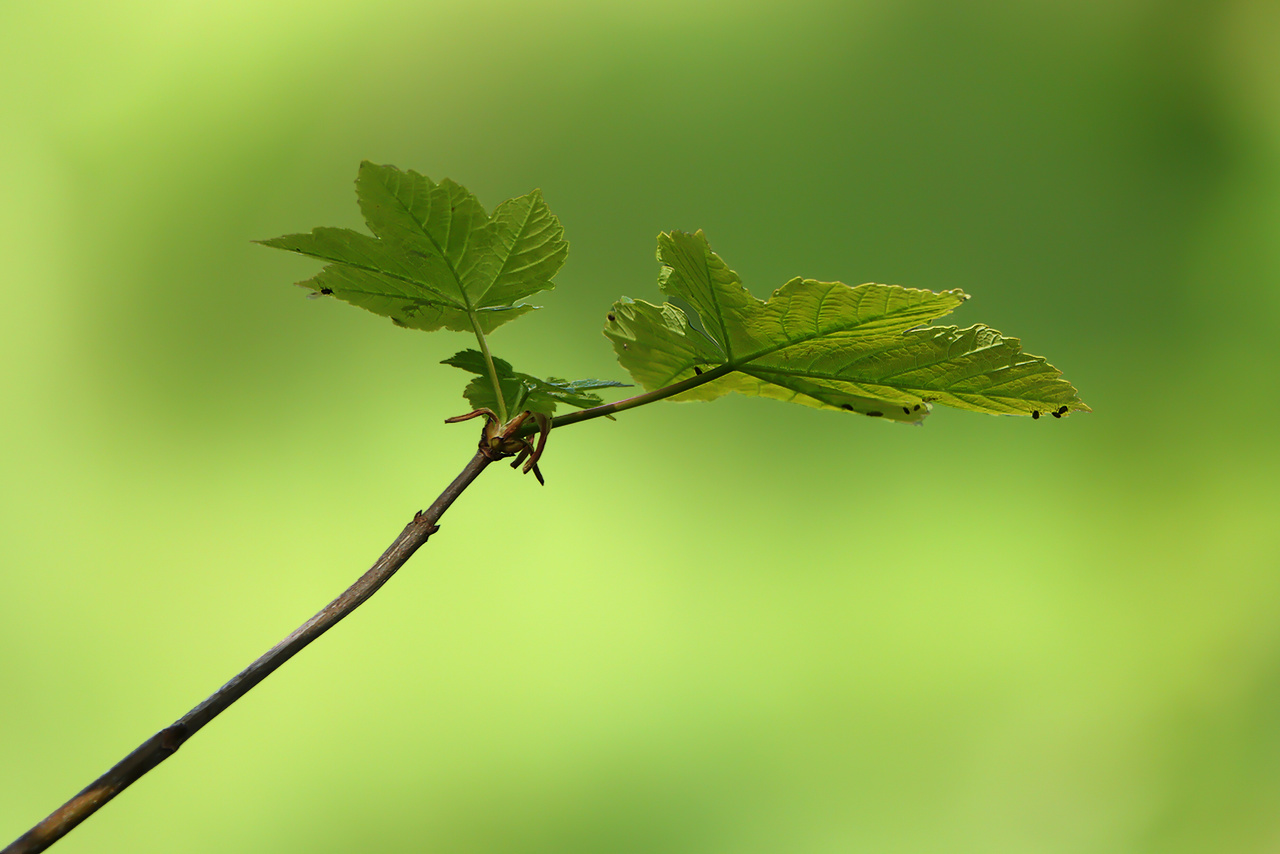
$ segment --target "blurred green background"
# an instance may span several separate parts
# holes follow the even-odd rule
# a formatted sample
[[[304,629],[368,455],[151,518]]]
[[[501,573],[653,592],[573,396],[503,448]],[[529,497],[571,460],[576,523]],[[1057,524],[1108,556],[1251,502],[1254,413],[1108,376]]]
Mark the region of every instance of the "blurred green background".
[[[496,332],[494,351],[531,373],[625,379],[599,329],[618,295],[656,299],[655,233],[698,227],[760,297],[793,275],[970,291],[956,323],[989,322],[1064,370],[1096,413],[1040,422],[938,410],[920,430],[754,399],[651,407],[552,437],[542,487],[503,468],[487,473],[444,519],[442,531],[380,595],[58,845],[61,852],[1256,852],[1280,850],[1280,403],[1280,6],[1269,0],[969,2],[362,2],[53,2],[0,5],[0,246],[5,262],[0,339],[0,842],[7,842],[223,682],[346,587],[470,457],[476,431],[440,422],[464,410],[462,373],[436,363],[469,343],[458,333],[421,334],[290,286],[318,265],[249,241],[324,225],[360,226],[352,183],[362,157],[464,182],[488,206],[540,186],[571,240],[571,256],[542,312]]]

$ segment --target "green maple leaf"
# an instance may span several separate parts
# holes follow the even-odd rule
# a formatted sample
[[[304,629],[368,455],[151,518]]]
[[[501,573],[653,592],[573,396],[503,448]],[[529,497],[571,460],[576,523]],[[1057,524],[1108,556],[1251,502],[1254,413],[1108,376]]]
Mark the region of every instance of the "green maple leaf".
[[[494,357],[493,361],[508,413],[516,414],[525,410],[553,415],[558,404],[565,404],[581,408],[593,407],[603,402],[601,397],[590,392],[595,389],[627,386],[623,383],[594,379],[569,381],[556,378],[543,379],[515,371],[509,363]],[[493,385],[489,380],[484,356],[479,351],[467,349],[441,362],[479,375],[466,386],[463,394],[474,409],[499,410]]]
[[[356,183],[359,206],[373,236],[342,228],[317,228],[307,234],[294,234],[263,241],[264,245],[288,250],[329,262],[317,275],[299,284],[321,295],[330,295],[389,318],[399,326],[419,329],[491,332],[500,325],[536,308],[516,301],[553,286],[551,279],[563,264],[568,250],[561,225],[537,191],[501,203],[490,217],[470,191],[447,179],[437,184],[418,173],[362,162]]]
[[[748,291],[699,233],[675,232],[659,235],[660,288],[668,297],[688,305],[689,311],[669,302],[661,306],[625,298],[614,305],[605,329],[622,364],[648,391],[705,374],[709,380],[670,399],[707,401],[731,392],[791,401],[819,408],[851,411],[901,422],[920,423],[934,402],[979,412],[1038,416],[1089,410],[1070,383],[1043,358],[1023,353],[1020,342],[982,324],[966,328],[924,325],[951,312],[969,297],[960,290],[933,292],[879,284],[848,285],[795,277],[762,301]]]

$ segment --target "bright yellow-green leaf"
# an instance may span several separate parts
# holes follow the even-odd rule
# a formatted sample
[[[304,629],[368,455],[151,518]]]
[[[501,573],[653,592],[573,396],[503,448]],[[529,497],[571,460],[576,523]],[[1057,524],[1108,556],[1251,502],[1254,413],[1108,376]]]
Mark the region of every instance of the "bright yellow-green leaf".
[[[708,400],[733,392],[795,402],[814,407],[858,412],[901,422],[920,423],[934,402],[979,412],[1060,417],[1072,411],[1089,411],[1072,385],[1042,358],[1023,353],[1019,341],[980,324],[966,329],[925,325],[959,307],[969,297],[959,290],[936,292],[879,284],[848,285],[797,278],[786,283],[765,301],[750,295],[734,272],[712,251],[703,233],[673,232],[659,236],[660,287],[669,297],[689,305],[696,313],[696,323],[677,306],[624,299],[615,304],[605,330],[621,362],[646,389],[653,390],[725,366],[732,370],[671,399]]]

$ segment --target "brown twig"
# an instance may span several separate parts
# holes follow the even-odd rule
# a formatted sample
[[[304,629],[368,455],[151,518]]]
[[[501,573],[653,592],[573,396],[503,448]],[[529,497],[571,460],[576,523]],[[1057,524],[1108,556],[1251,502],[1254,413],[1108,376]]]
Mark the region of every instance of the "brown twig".
[[[65,804],[4,849],[0,854],[32,854],[43,851],[126,788],[175,752],[187,739],[305,647],[349,614],[377,591],[438,528],[435,523],[454,501],[479,475],[492,460],[479,451],[458,476],[425,511],[420,511],[372,567],[341,595],[180,719],[154,735]]]
[[[427,510],[420,511],[373,566],[345,592],[179,720],[152,736],[98,779],[3,850],[0,854],[32,854],[43,851],[137,780],[175,752],[191,736],[297,653],[372,596],[437,529],[435,522],[492,460],[508,455],[504,452],[495,455],[482,435],[481,450]],[[565,426],[637,407],[681,393],[734,370],[726,364],[675,384],[620,401],[561,416],[544,425],[545,417],[526,424],[524,417],[508,426],[512,429],[502,438],[513,439],[541,431],[538,447],[529,454],[535,464],[544,446],[550,426]],[[484,415],[496,418],[490,411],[479,410],[447,420],[453,422]],[[542,479],[535,465],[531,469]]]

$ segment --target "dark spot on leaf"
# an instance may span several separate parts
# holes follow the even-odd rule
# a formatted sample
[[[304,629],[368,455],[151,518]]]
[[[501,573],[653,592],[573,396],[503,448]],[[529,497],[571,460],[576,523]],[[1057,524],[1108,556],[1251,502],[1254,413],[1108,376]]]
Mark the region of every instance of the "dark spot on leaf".
[[[1062,414],[1060,410],[1050,413],[1056,418],[1061,418]]]
[[[902,408],[904,414],[910,414],[910,410],[911,411],[908,407],[904,406]]]
[[[616,319],[615,315],[613,313],[609,313],[608,315],[607,313],[607,319],[611,322],[615,321]]]
[[[327,287],[323,287],[319,292],[324,295],[329,295],[333,294],[333,290]]]
[[[1058,410],[1059,417],[1060,416],[1068,412],[1068,406],[1064,405]]]
[[[1033,410],[1031,414],[1033,420],[1037,419],[1041,416],[1038,410]]]
[[[869,417],[882,417],[883,413],[879,411],[870,411],[866,413]]]
[[[922,407],[918,404],[913,406],[913,411],[918,411]]]
[[[840,408],[846,411],[853,411],[853,407],[847,403],[843,403]]]
[[[702,369],[696,366],[693,369],[696,375],[702,375]]]

